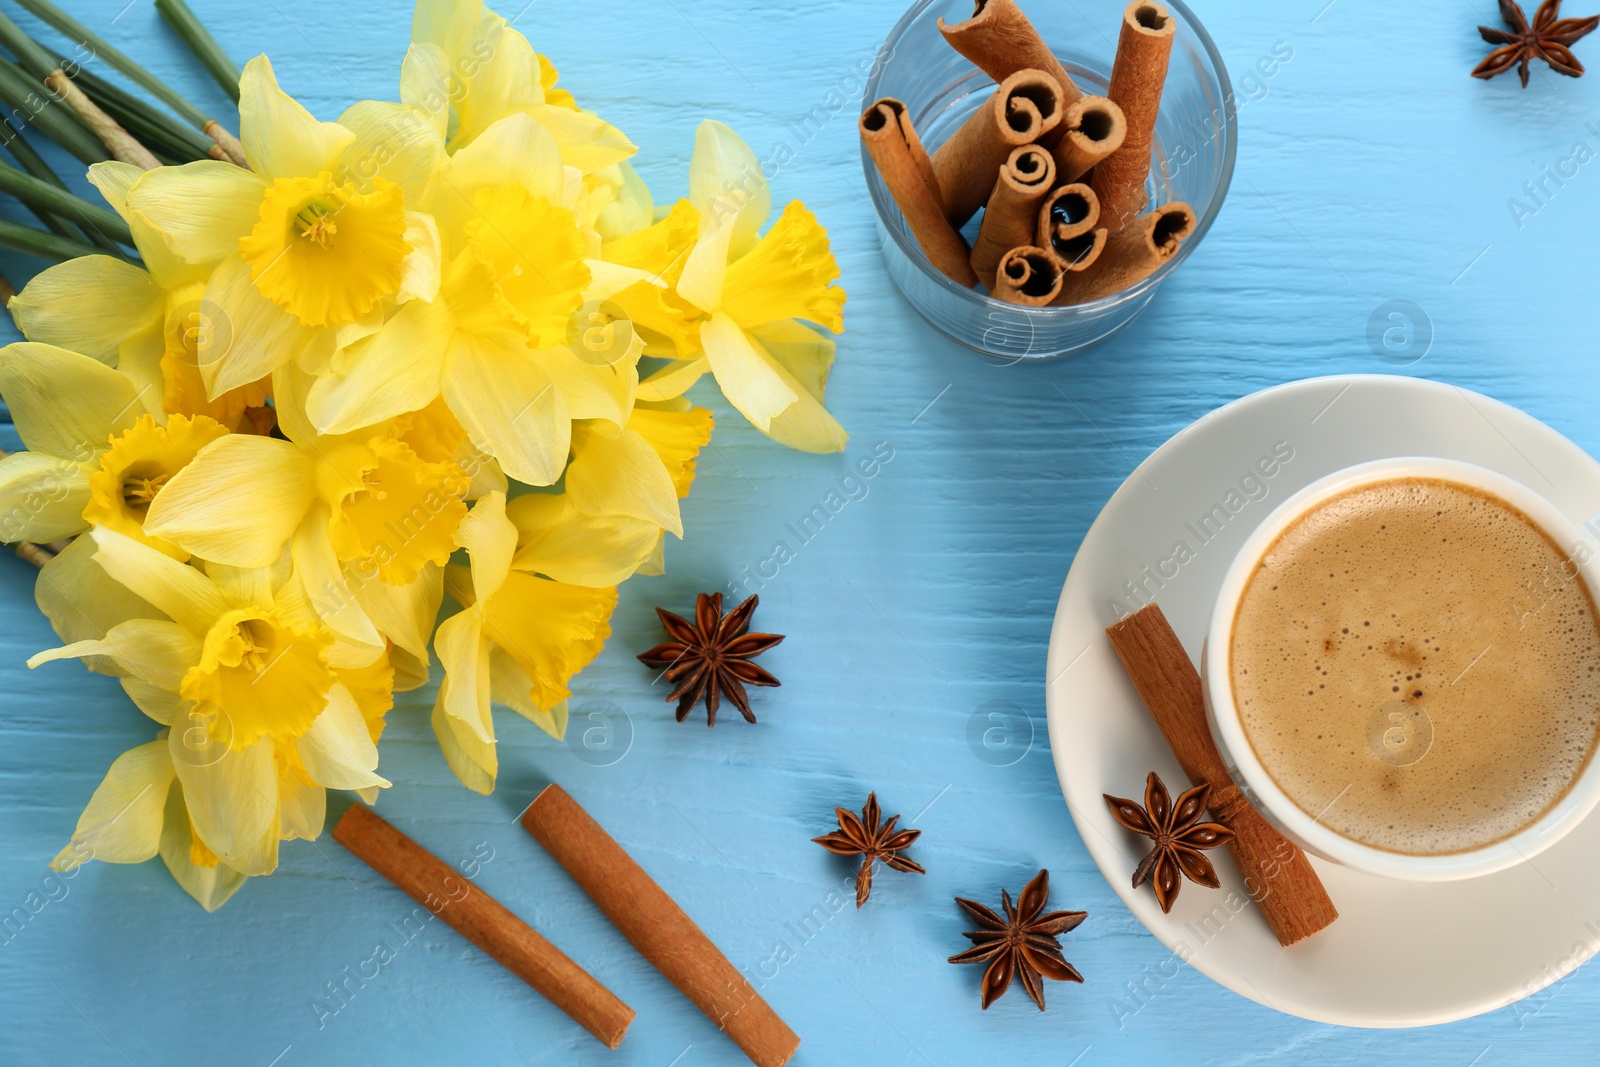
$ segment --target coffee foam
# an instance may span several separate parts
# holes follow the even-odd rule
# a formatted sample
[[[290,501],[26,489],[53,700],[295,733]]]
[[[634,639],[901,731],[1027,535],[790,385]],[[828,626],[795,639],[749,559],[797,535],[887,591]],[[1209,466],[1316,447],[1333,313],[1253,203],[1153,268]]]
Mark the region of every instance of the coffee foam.
[[[1244,589],[1230,642],[1232,685],[1247,738],[1272,779],[1297,806],[1339,834],[1381,849],[1413,855],[1445,854],[1478,848],[1514,834],[1543,815],[1564,795],[1595,750],[1600,719],[1600,626],[1592,596],[1574,564],[1544,532],[1512,505],[1472,487],[1436,479],[1404,478],[1359,487],[1316,506],[1293,523],[1268,549]]]

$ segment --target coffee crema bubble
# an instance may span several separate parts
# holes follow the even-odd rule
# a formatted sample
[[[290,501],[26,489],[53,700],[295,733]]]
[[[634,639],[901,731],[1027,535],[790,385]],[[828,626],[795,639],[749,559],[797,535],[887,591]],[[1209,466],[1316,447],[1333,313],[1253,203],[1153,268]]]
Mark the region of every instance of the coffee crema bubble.
[[[1463,484],[1432,478],[1400,478],[1361,486],[1315,505],[1278,535],[1245,585],[1230,638],[1230,678],[1245,733],[1264,769],[1298,807],[1330,829],[1365,845],[1408,855],[1441,855],[1476,849],[1511,836],[1540,818],[1562,798],[1594,754],[1600,724],[1600,625],[1593,597],[1572,559],[1521,511],[1497,497]]]

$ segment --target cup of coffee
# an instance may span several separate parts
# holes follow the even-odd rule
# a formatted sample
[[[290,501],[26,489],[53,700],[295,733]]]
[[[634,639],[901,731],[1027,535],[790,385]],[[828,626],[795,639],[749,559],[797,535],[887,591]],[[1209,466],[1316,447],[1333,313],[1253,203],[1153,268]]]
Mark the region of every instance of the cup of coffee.
[[[1268,820],[1307,851],[1357,870],[1410,881],[1460,880],[1511,867],[1555,843],[1600,803],[1600,776],[1594,756],[1600,735],[1600,566],[1582,533],[1556,507],[1520,482],[1472,464],[1429,458],[1403,458],[1356,465],[1319,480],[1285,500],[1249,538],[1224,579],[1201,658],[1211,730],[1238,783]]]

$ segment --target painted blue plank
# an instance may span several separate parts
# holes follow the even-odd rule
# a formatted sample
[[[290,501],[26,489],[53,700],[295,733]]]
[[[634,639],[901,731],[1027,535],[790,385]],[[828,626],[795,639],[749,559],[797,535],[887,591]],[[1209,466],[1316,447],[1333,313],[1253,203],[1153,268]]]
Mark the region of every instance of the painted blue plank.
[[[1246,1001],[1186,969],[1171,978],[1165,950],[1126,913],[1087,858],[1060,800],[1044,734],[1041,684],[1051,611],[1074,549],[1103,502],[1138,461],[1189,420],[1255,388],[1319,373],[1390,370],[1453,381],[1517,404],[1597,452],[1596,245],[1587,233],[1600,187],[1600,82],[1536,74],[1531,89],[1466,76],[1485,50],[1473,29],[1490,5],[1301,0],[1272,5],[1203,4],[1242,101],[1239,170],[1229,204],[1211,235],[1143,318],[1111,343],[1067,362],[1036,368],[987,366],[917,321],[885,281],[854,144],[852,78],[899,15],[897,2],[540,1],[517,23],[561,67],[564,82],[641,145],[640,170],[663,200],[682,193],[694,126],[707,115],[732,122],[763,155],[783,141],[795,155],[775,180],[778,198],[803,197],[831,229],[851,302],[829,403],[855,436],[844,457],[797,456],[770,444],[702,389],[721,419],[664,576],[627,584],[607,651],[581,679],[574,707],[614,705],[633,742],[622,760],[597,767],[510,716],[502,720],[500,791],[483,799],[454,784],[426,728],[431,689],[403,697],[384,741],[385,815],[448,861],[493,848],[478,882],[554,939],[640,1012],[623,1049],[609,1054],[503,970],[434,923],[408,938],[409,902],[329,840],[286,847],[283,866],[208,918],[154,865],[90,868],[68,883],[45,883],[46,867],[111,758],[152,733],[111,683],[62,664],[30,674],[21,661],[54,638],[32,606],[29,568],[0,559],[0,909],[46,900],[0,952],[0,1061],[99,1063],[531,1062],[541,1064],[741,1064],[742,1056],[640,959],[512,819],[543,782],[562,781],[684,905],[804,1038],[797,1065],[1016,1063],[1514,1063],[1599,1055],[1600,972],[1587,969],[1519,1007],[1428,1032],[1374,1033],[1303,1024]],[[237,57],[269,51],[284,85],[325,118],[359,96],[393,95],[409,12],[394,0],[279,0],[253,7],[195,0],[194,6]],[[678,725],[633,654],[658,640],[651,607],[747,581],[763,595],[757,625],[791,635],[766,661],[785,684],[755,697],[759,727]],[[1087,985],[1051,988],[1043,1017],[1017,992],[979,1013],[975,969],[945,966],[966,923],[949,898],[1015,889],[1039,866],[1051,867],[1057,905],[1091,912],[1067,946]],[[807,840],[828,829],[834,803],[859,803],[869,788],[921,826],[924,879],[882,873],[867,910],[826,908],[851,871]],[[219,107],[224,102],[144,3],[74,0],[72,10],[163,77]],[[1025,709],[1038,733],[1024,758],[1008,768],[984,763],[967,744],[968,721],[994,700]],[[1399,369],[1368,348],[1368,317],[1392,299],[1422,307],[1432,345],[1417,364]],[[894,456],[820,534],[803,544],[787,529],[880,444]],[[326,988],[360,969],[382,942],[396,958],[329,1012]],[[0,274],[20,284],[39,264],[0,255]],[[819,105],[830,117],[808,141],[795,124]],[[780,540],[795,554],[775,575],[766,564]]]

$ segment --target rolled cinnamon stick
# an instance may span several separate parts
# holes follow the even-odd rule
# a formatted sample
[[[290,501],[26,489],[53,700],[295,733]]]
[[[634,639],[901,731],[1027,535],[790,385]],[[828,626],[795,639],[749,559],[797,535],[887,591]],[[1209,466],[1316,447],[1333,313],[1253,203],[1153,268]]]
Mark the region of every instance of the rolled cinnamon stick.
[[[1127,133],[1121,146],[1095,167],[1093,185],[1100,198],[1106,223],[1115,231],[1144,210],[1147,204],[1145,185],[1148,177],[1155,126],[1177,24],[1164,7],[1153,0],[1134,0],[1125,11],[1107,95],[1124,111]]]
[[[950,45],[987,74],[998,84],[1020,70],[1030,68],[1044,71],[1056,81],[1060,89],[1064,105],[1069,105],[1083,95],[1072,78],[1013,0],[975,0],[973,17],[961,22],[949,25],[940,17],[938,24],[941,33]]]
[[[874,102],[863,114],[858,125],[862,141],[928,260],[940,271],[963,286],[975,287],[978,280],[970,265],[970,253],[965,241],[947,219],[944,202],[930,161],[901,100],[886,98]]]
[[[1097,225],[1100,213],[1098,199],[1089,186],[1079,183],[1069,183],[1054,189],[1039,205],[1036,218],[1034,243],[1041,247],[1050,248],[1053,241],[1070,239],[1089,232]]]
[[[1103,252],[1091,267],[1073,275],[1062,288],[1062,298],[1065,303],[1083,303],[1120,293],[1147,277],[1176,254],[1183,240],[1193,232],[1196,222],[1193,210],[1185,203],[1173,202],[1146,214],[1110,234]]]
[[[1048,250],[1034,246],[1022,246],[1009,251],[1002,257],[997,271],[996,284],[990,295],[999,300],[1021,306],[1037,307],[1049,304],[1059,295],[1062,284],[1062,272],[1060,264]]]
[[[996,174],[1015,148],[1034,143],[1058,125],[1063,111],[1059,84],[1052,75],[1036,69],[1023,69],[1007,77],[987,101],[933,153],[931,162],[950,224],[959,229],[982,207],[993,189]]]
[[[649,876],[563,789],[552,784],[539,794],[524,813],[521,824],[558,861],[637,950],[723,1030],[758,1067],[780,1067],[792,1057],[800,1040],[681,908]]]
[[[1052,305],[1060,306],[1073,302],[1065,298],[1070,275],[1091,269],[1103,253],[1108,240],[1109,231],[1103,226],[1069,238],[1052,240],[1049,249],[1063,274],[1062,291],[1051,301]]]
[[[1035,241],[1040,202],[1055,184],[1055,165],[1049,152],[1036,144],[1015,148],[1000,172],[985,208],[981,228],[973,247],[971,265],[984,285],[992,290],[1000,258],[1009,250]]]
[[[488,895],[367,808],[357,803],[348,810],[332,831],[334,839],[540,993],[612,1050],[619,1046],[636,1013],[547,940]]]
[[[1107,97],[1085,95],[1069,106],[1064,113],[1060,126],[1061,136],[1052,148],[1059,182],[1076,182],[1100,162],[1121,147],[1126,137],[1127,125],[1123,110]]]
[[[1214,818],[1234,831],[1235,837],[1227,846],[1243,876],[1248,890],[1281,945],[1295,944],[1331,924],[1339,916],[1314,869],[1301,851],[1268,824],[1234,784],[1209,730],[1199,675],[1157,604],[1151,604],[1106,630],[1112,644],[1138,692],[1193,785],[1210,784],[1209,807]]]

